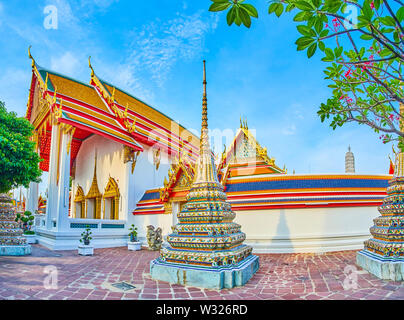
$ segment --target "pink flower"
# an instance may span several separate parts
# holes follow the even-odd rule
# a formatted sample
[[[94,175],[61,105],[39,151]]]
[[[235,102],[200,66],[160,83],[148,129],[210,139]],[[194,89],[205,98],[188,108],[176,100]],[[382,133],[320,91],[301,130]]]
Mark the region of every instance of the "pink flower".
[[[370,5],[371,9],[374,9],[374,2],[372,1]]]

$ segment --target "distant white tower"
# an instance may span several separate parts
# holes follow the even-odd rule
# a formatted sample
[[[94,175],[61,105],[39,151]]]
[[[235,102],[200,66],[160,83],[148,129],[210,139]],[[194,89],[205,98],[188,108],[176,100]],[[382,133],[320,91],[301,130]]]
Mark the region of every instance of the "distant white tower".
[[[350,145],[348,148],[348,151],[345,156],[345,173],[355,173],[355,161],[353,153],[351,151]]]

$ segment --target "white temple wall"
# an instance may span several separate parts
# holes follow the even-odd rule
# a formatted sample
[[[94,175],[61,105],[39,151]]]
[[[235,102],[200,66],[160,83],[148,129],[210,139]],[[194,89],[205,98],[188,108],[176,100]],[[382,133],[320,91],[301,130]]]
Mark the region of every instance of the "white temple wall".
[[[363,242],[371,237],[369,229],[373,224],[373,219],[380,215],[376,207],[341,207],[294,209],[278,209],[254,211],[237,211],[235,221],[242,226],[241,230],[246,234],[246,243],[253,247],[255,253],[277,253],[320,252],[363,249]]]
[[[128,195],[128,174],[127,170],[130,163],[125,164],[123,161],[123,145],[114,141],[98,135],[93,135],[83,142],[76,158],[76,167],[75,178],[72,187],[72,204],[71,208],[74,208],[74,198],[78,186],[82,186],[85,196],[89,191],[93,179],[95,159],[95,152],[97,152],[97,180],[100,193],[104,195],[104,191],[111,176],[118,184],[120,194],[119,207],[119,220],[126,220],[128,211],[127,207]],[[104,202],[102,199],[101,204],[101,217],[103,217],[104,209]]]
[[[139,201],[144,194],[145,190],[156,188],[160,188],[162,185],[170,167],[171,161],[165,153],[161,151],[161,157],[159,169],[157,171],[153,159],[152,147],[142,145],[144,151],[139,155],[133,174],[129,170],[128,203],[129,212],[128,225],[135,224],[138,228],[139,233],[141,229],[146,233],[146,226],[151,224],[155,226],[160,226],[159,223],[148,223],[149,219],[145,219],[145,221],[138,225],[140,220],[133,217],[132,212],[136,207],[137,202]],[[166,220],[164,217],[162,221]],[[149,221],[154,221],[153,219]]]

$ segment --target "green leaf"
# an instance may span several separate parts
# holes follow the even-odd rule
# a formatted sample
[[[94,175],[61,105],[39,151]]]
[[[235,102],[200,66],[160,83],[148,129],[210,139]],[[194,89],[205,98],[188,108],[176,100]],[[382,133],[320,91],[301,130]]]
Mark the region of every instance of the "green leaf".
[[[304,36],[306,37],[302,37],[296,40],[295,44],[296,44],[298,48],[296,49],[299,51],[303,50],[313,43],[315,40],[315,39],[308,37]]]
[[[321,0],[314,0],[312,1],[314,6],[317,8],[319,8],[321,4]]]
[[[249,15],[246,10],[245,10],[241,7],[239,7],[239,10],[238,10],[240,18],[243,24],[248,28],[251,26],[251,19]]]
[[[318,46],[321,51],[324,51],[325,50],[325,46],[324,42],[320,41],[318,42]]]
[[[296,15],[293,20],[295,21],[295,22],[306,21],[311,17],[311,13],[303,11],[296,14]]]
[[[231,3],[229,2],[224,2],[226,3],[220,2],[215,2],[209,7],[209,11],[215,12],[220,11],[222,11],[230,7],[231,5]]]
[[[269,7],[268,9],[268,13],[271,14],[271,13],[275,12],[276,8],[277,8],[279,3],[272,3]]]
[[[402,22],[404,19],[404,7],[402,7],[396,12],[396,16],[399,22]]]
[[[240,26],[242,22],[242,21],[240,17],[240,12],[239,7],[234,7],[235,9],[235,14],[236,14],[234,22],[237,26]]]
[[[373,15],[373,11],[370,6],[370,2],[369,0],[365,0],[364,5],[363,3],[362,10],[363,16],[365,17],[367,21],[371,21]]]
[[[302,10],[305,11],[313,11],[311,10],[315,9],[313,5],[310,2],[306,1],[297,1],[295,4],[297,8]]]
[[[304,25],[299,25],[298,24],[297,29],[299,32],[300,33],[305,36],[310,36],[308,37],[316,36],[315,32],[310,28]]]
[[[317,43],[313,43],[309,48],[307,51],[307,54],[308,58],[311,58],[314,54],[317,48]]]
[[[363,34],[359,37],[363,40],[372,40],[373,38],[373,36],[365,34]]]
[[[258,18],[258,13],[256,9],[253,5],[249,4],[240,4],[241,7],[244,8],[251,17]]]
[[[284,9],[282,4],[279,4],[276,10],[275,11],[275,15],[276,13],[277,17],[280,17],[283,12]]]
[[[334,49],[335,57],[337,58],[341,56],[343,49],[343,47],[337,47]]]
[[[387,17],[381,17],[379,18],[381,22],[385,25],[390,26],[395,26],[396,24],[395,20],[391,17],[389,16],[385,16]]]
[[[226,18],[227,19],[227,23],[229,26],[232,25],[235,20],[236,14],[236,10],[234,6],[228,11]]]
[[[319,34],[320,34],[323,28],[323,23],[321,19],[321,17],[319,20],[318,18],[314,24],[315,29],[318,35]]]

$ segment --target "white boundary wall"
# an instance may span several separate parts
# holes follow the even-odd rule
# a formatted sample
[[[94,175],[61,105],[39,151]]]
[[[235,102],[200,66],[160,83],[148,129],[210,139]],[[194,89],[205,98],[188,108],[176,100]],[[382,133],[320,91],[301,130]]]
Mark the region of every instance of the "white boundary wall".
[[[251,245],[256,253],[289,253],[320,252],[363,249],[363,242],[371,237],[369,228],[373,225],[373,219],[380,215],[376,206],[372,207],[340,207],[293,209],[277,209],[257,211],[236,211],[235,222],[241,224],[241,229],[246,235],[245,243]]]

